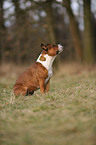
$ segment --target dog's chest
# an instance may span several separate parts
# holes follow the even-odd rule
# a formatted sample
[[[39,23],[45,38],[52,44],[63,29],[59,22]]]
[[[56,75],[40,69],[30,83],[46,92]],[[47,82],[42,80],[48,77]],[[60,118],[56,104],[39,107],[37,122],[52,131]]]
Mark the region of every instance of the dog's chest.
[[[53,72],[52,74],[52,64],[54,60],[56,57],[57,56],[51,56],[47,55],[47,54],[42,57],[45,59],[41,60],[42,55],[41,53],[37,60],[37,62],[41,63],[48,71],[48,76],[45,80],[45,85],[47,83],[52,76]]]
[[[45,80],[45,85],[47,83],[52,76],[53,75],[52,68],[52,66],[48,71],[48,76]]]

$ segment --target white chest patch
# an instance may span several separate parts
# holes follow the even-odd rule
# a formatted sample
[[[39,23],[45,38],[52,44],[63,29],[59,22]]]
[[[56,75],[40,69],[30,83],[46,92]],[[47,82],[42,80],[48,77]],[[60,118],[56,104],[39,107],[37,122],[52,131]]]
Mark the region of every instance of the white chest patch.
[[[53,74],[52,67],[49,71],[48,69],[48,76],[45,81],[45,85],[47,83],[52,76]]]
[[[53,62],[56,57],[57,56],[50,56],[47,54],[43,56],[47,59],[44,61],[40,60],[40,56],[41,58],[42,54],[40,54],[36,62],[38,62],[42,64],[48,71],[48,76],[45,81],[45,85],[47,83],[50,78],[51,78],[53,73],[52,70],[52,66]]]

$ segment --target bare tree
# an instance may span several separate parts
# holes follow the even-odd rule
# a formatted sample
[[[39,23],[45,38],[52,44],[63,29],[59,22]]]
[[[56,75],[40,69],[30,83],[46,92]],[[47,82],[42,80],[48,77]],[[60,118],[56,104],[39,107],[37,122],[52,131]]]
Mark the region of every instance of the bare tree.
[[[6,30],[4,23],[4,12],[3,5],[4,1],[2,0],[0,0],[0,63],[3,62],[4,62],[5,58],[5,51],[4,47],[5,39],[4,41],[5,33],[5,28]]]
[[[46,21],[47,19],[46,23],[47,21],[47,33],[48,31],[47,35],[48,33],[50,43],[51,43],[55,44],[56,42],[56,38],[55,27],[54,23],[56,23],[55,20],[53,13],[53,10],[52,5],[54,1],[54,0],[49,1],[51,0],[47,0],[45,3],[45,5],[48,7],[45,7],[45,10],[47,14]],[[60,57],[57,57],[54,64],[55,64],[55,67],[58,68],[60,64]]]
[[[51,43],[55,43],[56,42],[56,38],[54,30],[54,17],[52,12],[53,12],[52,6],[53,0],[49,1],[51,0],[47,0],[45,4],[46,6],[45,5],[45,10],[47,14],[46,21],[47,19],[47,29],[49,37],[50,44]]]
[[[76,20],[70,5],[71,5],[71,1],[69,0],[63,0],[63,4],[66,8],[69,18],[69,24],[70,30],[72,37],[73,41],[76,54],[77,60],[81,61],[82,59],[82,50],[81,41],[80,34],[77,21]]]
[[[84,58],[85,62],[89,63],[93,63],[94,61],[94,51],[93,53],[94,48],[93,43],[92,28],[91,12],[91,0],[83,0],[84,4]]]
[[[65,44],[65,52],[63,57],[63,52],[60,58],[69,60],[71,56],[71,61],[76,55],[77,61],[81,61],[84,56],[84,61],[88,63],[93,63],[94,61],[94,56],[96,56],[94,52],[93,40],[93,36],[95,39],[95,32],[93,35],[92,30],[93,29],[95,30],[94,26],[92,29],[91,15],[92,13],[90,9],[91,5],[91,0],[81,0],[83,1],[83,5],[81,5],[82,9],[84,8],[84,33],[80,31],[79,26],[78,28],[79,23],[76,18],[76,17],[73,12],[73,9],[71,8],[72,0],[63,0],[63,2],[60,2],[56,0],[44,0],[46,1],[40,0],[36,1],[26,0],[21,1],[19,0],[9,0],[8,3],[11,3],[10,7],[5,9],[4,10],[4,5],[6,1],[7,0],[0,0],[0,62],[5,62],[6,60],[11,61],[11,60],[18,64],[23,63],[30,62],[37,58],[38,54],[41,50],[40,47],[40,43],[44,41],[44,42],[49,43],[53,43],[62,42]],[[66,13],[67,11],[69,19],[69,23],[67,26],[64,20],[64,17],[66,17]],[[55,62],[56,69],[59,65],[60,59],[58,56]],[[15,8],[14,9],[12,13],[10,13],[11,6]],[[10,26],[4,25],[8,23],[5,22],[9,22]],[[7,11],[9,11],[8,16],[6,15]],[[72,38],[73,42],[72,44],[72,42],[70,38]],[[84,44],[84,48],[82,48],[83,43]],[[94,23],[96,19],[94,18]],[[3,16],[7,16],[6,18]],[[66,7],[66,11],[65,10]]]

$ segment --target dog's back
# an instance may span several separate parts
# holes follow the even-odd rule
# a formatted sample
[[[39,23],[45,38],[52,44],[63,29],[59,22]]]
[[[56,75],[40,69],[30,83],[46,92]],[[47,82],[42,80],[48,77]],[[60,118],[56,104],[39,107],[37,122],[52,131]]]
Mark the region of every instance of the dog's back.
[[[23,95],[27,95],[29,93],[30,95],[30,93],[32,94],[35,90],[39,88],[39,82],[40,78],[44,78],[44,79],[48,76],[48,72],[47,71],[40,63],[37,62],[35,63],[26,71],[22,74],[20,75],[15,84],[13,88],[15,96],[16,95],[21,95],[19,94]]]

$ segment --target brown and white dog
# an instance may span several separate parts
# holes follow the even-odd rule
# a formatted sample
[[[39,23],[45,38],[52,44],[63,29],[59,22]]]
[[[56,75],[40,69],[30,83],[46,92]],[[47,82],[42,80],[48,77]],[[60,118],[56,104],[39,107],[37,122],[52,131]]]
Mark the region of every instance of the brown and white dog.
[[[60,44],[57,45],[53,44],[47,44],[46,46],[43,44],[41,44],[41,46],[43,50],[41,54],[39,56],[36,62],[37,63],[35,63],[18,78],[13,88],[14,94],[15,96],[22,95],[30,95],[30,94],[32,95],[36,89],[37,90],[39,87],[42,95],[44,93],[46,92],[44,91],[49,92],[49,85],[50,79],[52,76],[52,64],[57,55],[63,51],[63,46]]]

